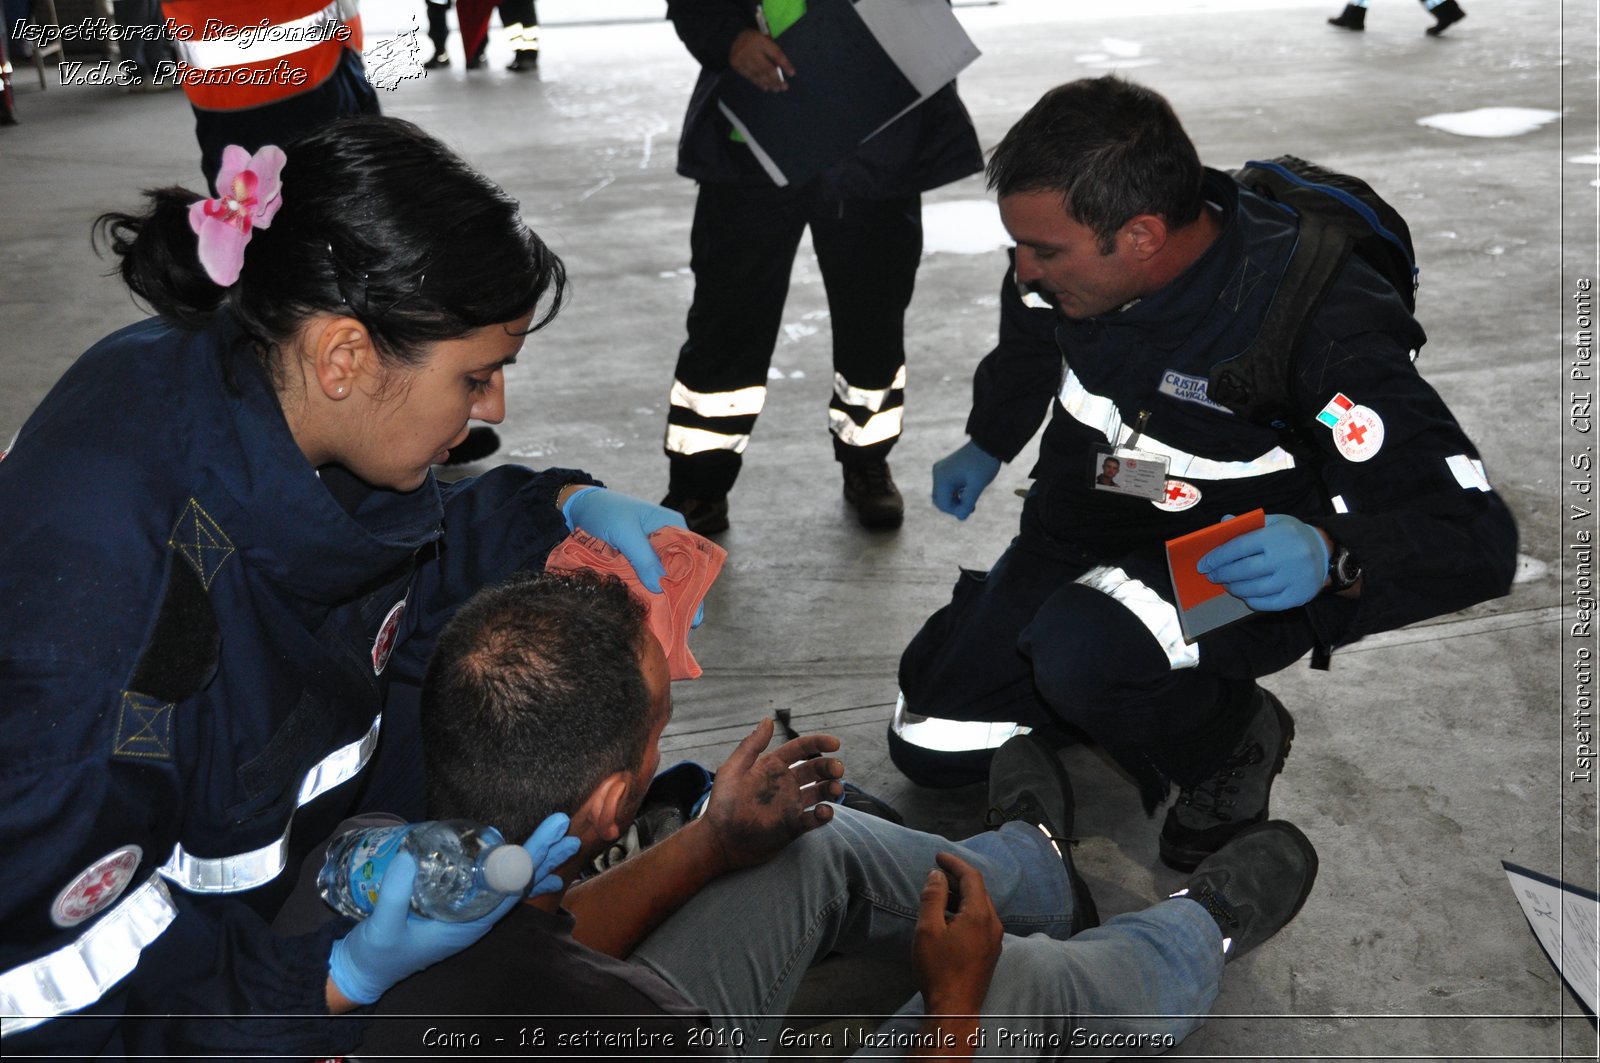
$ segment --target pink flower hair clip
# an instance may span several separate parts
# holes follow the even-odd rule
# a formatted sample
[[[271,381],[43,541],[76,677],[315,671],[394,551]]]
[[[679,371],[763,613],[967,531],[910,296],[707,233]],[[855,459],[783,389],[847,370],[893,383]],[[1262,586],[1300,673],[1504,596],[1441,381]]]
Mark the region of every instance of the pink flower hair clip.
[[[224,150],[216,184],[217,197],[200,200],[190,205],[189,223],[198,236],[198,258],[205,272],[218,286],[229,287],[237,280],[242,268],[244,252],[255,227],[267,228],[282,204],[280,173],[286,162],[286,154],[278,146],[266,145],[253,155],[238,145],[229,145]]]

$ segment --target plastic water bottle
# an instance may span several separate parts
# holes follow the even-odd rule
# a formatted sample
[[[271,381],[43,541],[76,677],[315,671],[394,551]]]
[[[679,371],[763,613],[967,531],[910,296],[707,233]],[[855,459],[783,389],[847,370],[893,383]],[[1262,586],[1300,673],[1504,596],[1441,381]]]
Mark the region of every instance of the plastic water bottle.
[[[530,883],[534,869],[532,858],[522,846],[508,844],[497,830],[466,821],[452,820],[359,829],[345,833],[330,844],[327,859],[317,881],[322,898],[332,907],[351,918],[364,919],[373,913],[385,871],[399,851],[409,852],[417,862],[417,873],[410,904],[411,910],[424,917],[447,922],[466,922],[487,914],[509,895],[520,895]]]

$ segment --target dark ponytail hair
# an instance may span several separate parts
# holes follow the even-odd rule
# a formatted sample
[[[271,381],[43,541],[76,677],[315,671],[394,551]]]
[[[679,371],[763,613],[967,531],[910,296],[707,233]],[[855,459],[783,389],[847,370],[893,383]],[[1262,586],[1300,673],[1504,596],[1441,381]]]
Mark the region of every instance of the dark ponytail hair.
[[[285,146],[281,207],[268,228],[254,228],[238,281],[226,289],[214,283],[198,264],[197,237],[188,224],[188,208],[201,197],[180,187],[148,191],[145,214],[107,213],[95,221],[95,237],[120,259],[119,270],[129,289],[160,315],[189,330],[204,327],[221,307],[229,306],[276,379],[280,346],[314,313],[346,314],[363,321],[385,359],[397,367],[422,364],[428,345],[533,313],[548,294],[550,302],[528,331],[544,327],[560,309],[567,283],[563,263],[518,216],[518,203],[439,142],[405,120],[358,115],[329,123]]]

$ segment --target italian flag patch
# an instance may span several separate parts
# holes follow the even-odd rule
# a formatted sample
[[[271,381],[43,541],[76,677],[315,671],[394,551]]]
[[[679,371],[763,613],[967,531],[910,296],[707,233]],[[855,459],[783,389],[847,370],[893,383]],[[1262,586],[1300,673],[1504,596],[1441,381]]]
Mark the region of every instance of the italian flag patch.
[[[1317,416],[1317,420],[1331,428],[1337,427],[1340,422],[1346,417],[1354,404],[1342,393],[1337,393]]]

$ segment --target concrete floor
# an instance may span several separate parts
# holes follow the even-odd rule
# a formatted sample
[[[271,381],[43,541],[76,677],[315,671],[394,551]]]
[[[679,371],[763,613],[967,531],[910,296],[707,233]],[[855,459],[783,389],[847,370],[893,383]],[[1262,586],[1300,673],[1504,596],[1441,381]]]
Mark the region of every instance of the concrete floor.
[[[986,148],[1051,84],[1116,68],[1168,94],[1208,162],[1223,166],[1288,151],[1366,176],[1408,216],[1423,269],[1418,314],[1431,335],[1419,366],[1457,412],[1522,526],[1523,574],[1510,597],[1345,649],[1325,675],[1298,664],[1267,681],[1298,718],[1298,742],[1275,792],[1274,814],[1298,822],[1320,849],[1322,875],[1302,915],[1277,939],[1229,969],[1211,1021],[1173,1053],[1208,1058],[1595,1058],[1595,1041],[1526,926],[1499,865],[1502,858],[1595,887],[1595,785],[1570,783],[1572,686],[1568,555],[1574,529],[1563,493],[1565,456],[1590,442],[1564,435],[1574,279],[1595,276],[1595,8],[1533,0],[1471,0],[1470,19],[1437,41],[1423,37],[1424,13],[1401,0],[1375,4],[1362,36],[1323,26],[1339,0],[1137,0],[1107,8],[1039,0],[956,5],[983,55],[960,83]],[[926,254],[906,332],[911,371],[906,435],[893,460],[910,509],[899,534],[867,534],[845,518],[822,412],[830,389],[826,303],[813,259],[799,256],[769,401],[733,502],[730,558],[694,643],[706,677],[680,687],[666,754],[716,764],[760,716],[788,707],[798,727],[841,735],[852,780],[896,804],[913,824],[960,837],[979,821],[982,793],[917,791],[888,764],[883,733],[902,645],[946,596],[958,566],[987,567],[1014,531],[1028,461],[1006,467],[973,519],[958,525],[926,503],[929,463],[961,442],[972,364],[992,344],[1002,251]],[[696,70],[652,0],[544,0],[545,55],[536,78],[491,69],[468,76],[459,65],[381,94],[384,108],[442,136],[521,199],[527,218],[566,259],[575,282],[572,304],[514,368],[502,459],[586,467],[623,490],[653,499],[665,488],[660,443],[670,371],[688,301],[687,241],[694,186],[672,172],[679,122]],[[0,442],[7,440],[61,371],[98,336],[141,315],[87,247],[94,214],[130,205],[140,187],[199,181],[189,113],[180,94],[126,96],[108,88],[40,88],[26,67],[15,78],[22,126],[0,130]],[[1181,880],[1155,861],[1155,831],[1128,784],[1091,749],[1065,751],[1080,801],[1078,858],[1105,916],[1145,905]],[[893,1006],[893,964],[835,963],[809,987],[803,1011],[869,1013]],[[1466,137],[1418,126],[1422,116],[1490,107],[1538,108],[1564,116],[1518,136]],[[421,3],[368,0],[368,39],[411,30]],[[933,208],[987,199],[977,178],[929,194],[930,241],[952,235]]]

